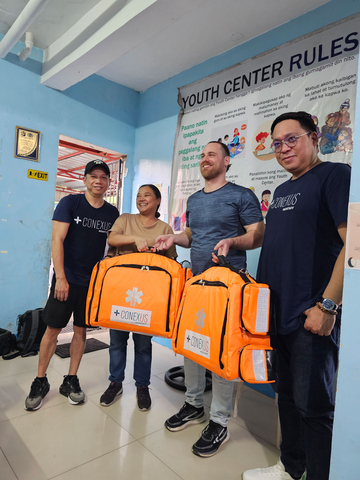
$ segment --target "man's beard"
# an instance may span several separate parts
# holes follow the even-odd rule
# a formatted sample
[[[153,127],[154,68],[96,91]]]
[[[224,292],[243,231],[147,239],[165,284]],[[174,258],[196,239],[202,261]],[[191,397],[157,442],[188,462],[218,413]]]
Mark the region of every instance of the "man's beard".
[[[201,173],[204,179],[207,180],[211,180],[217,178],[222,172],[222,171],[221,167],[215,168],[217,167],[213,166],[209,169],[203,169],[201,166],[200,169]]]

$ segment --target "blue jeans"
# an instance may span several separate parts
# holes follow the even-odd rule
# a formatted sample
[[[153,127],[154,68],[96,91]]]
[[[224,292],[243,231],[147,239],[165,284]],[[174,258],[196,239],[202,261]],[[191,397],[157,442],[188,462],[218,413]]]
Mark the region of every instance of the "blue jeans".
[[[300,315],[301,323],[297,330],[287,335],[277,335],[272,340],[272,344],[277,352],[277,363],[276,368],[278,379],[277,389],[279,394],[278,401],[282,436],[281,451],[281,459],[287,472],[295,479],[301,478],[306,468],[307,474],[307,480],[328,480],[329,474],[335,399],[335,390],[334,386],[338,364],[340,328],[340,315],[330,336],[319,336],[304,329],[305,315]]]
[[[225,427],[227,426],[228,420],[233,415],[233,404],[232,399],[234,384],[234,382],[226,380],[213,373],[212,376],[212,399],[210,413],[210,419],[215,422]],[[203,395],[206,384],[206,369],[191,360],[184,358],[185,385],[187,389],[186,392],[186,402],[198,408],[203,406]]]
[[[133,376],[136,386],[147,386],[150,384],[152,349],[151,336],[134,333],[132,333],[135,349],[134,372]],[[124,381],[125,376],[125,372],[127,352],[127,343],[129,336],[129,332],[110,329],[110,346],[109,350],[110,360],[110,373],[109,380],[121,383]]]

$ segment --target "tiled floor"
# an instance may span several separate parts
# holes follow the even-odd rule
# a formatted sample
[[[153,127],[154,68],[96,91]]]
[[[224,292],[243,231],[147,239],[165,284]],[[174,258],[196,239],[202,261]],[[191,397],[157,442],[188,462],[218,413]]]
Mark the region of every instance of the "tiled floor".
[[[274,421],[269,422],[269,416],[274,417],[273,410],[269,413],[268,397],[245,387],[239,405],[239,417],[229,421],[230,441],[223,446],[215,456],[207,459],[198,458],[191,453],[191,446],[197,439],[204,425],[190,426],[181,432],[171,433],[163,427],[164,420],[178,410],[183,404],[185,394],[168,386],[164,381],[164,373],[171,367],[184,364],[182,357],[176,355],[169,349],[154,342],[151,385],[152,409],[147,412],[139,412],[136,407],[134,383],[132,379],[133,355],[132,342],[130,342],[124,392],[111,407],[100,407],[99,398],[108,385],[108,350],[102,350],[84,355],[79,372],[81,385],[87,396],[85,404],[73,407],[57,390],[67,372],[69,360],[53,356],[48,372],[51,389],[46,397],[40,410],[33,412],[24,411],[24,402],[36,373],[38,357],[18,358],[8,361],[0,360],[0,480],[45,480],[49,479],[66,480],[105,480],[109,479],[152,480],[183,480],[241,479],[241,474],[245,469],[274,464],[278,457],[278,450],[260,437],[249,432],[248,427],[266,439],[274,436]],[[90,332],[89,336],[93,336],[108,343],[108,332]],[[211,391],[205,397],[207,416],[211,399]],[[62,341],[68,340],[64,334]]]

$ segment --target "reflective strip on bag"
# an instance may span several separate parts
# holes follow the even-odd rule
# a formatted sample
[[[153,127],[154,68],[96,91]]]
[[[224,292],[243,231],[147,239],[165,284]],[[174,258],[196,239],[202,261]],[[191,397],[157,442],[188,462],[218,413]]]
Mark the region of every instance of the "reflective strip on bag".
[[[267,381],[267,371],[265,359],[264,350],[253,350],[252,353],[252,359],[255,379],[256,381],[263,382]]]
[[[269,294],[269,288],[259,288],[258,291],[256,318],[255,332],[258,333],[267,332],[268,328],[269,308],[269,303],[270,299]]]

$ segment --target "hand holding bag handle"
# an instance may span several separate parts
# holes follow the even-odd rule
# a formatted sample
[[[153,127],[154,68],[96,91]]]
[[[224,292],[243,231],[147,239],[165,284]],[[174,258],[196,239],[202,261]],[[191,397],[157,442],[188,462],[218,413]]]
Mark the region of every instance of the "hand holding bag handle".
[[[245,283],[251,283],[251,281],[249,278],[249,276],[252,280],[252,277],[248,274],[243,271],[238,269],[232,265],[230,261],[224,256],[222,255],[218,255],[217,257],[219,260],[219,264],[216,264],[219,266],[226,267],[230,269],[232,271],[240,275],[242,279]]]

